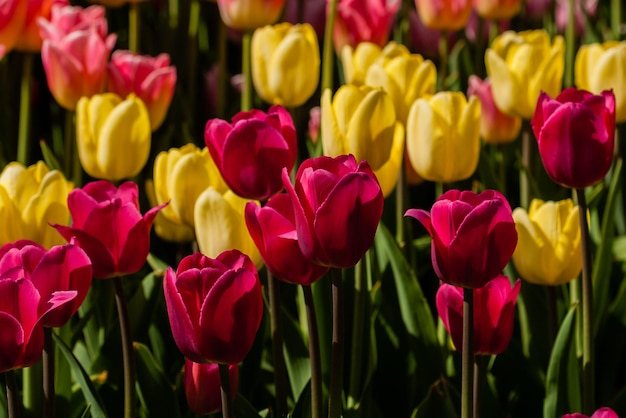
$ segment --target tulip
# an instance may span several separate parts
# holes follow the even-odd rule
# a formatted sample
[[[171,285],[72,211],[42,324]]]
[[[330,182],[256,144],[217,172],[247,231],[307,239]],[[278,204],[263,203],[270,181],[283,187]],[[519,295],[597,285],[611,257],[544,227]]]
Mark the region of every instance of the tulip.
[[[511,142],[517,138],[521,129],[521,118],[505,114],[500,111],[496,105],[494,100],[491,81],[488,78],[483,81],[478,77],[474,75],[469,77],[468,97],[475,96],[478,98],[481,104],[480,135],[487,144],[501,144]]]
[[[566,414],[561,418],[619,418],[616,412],[610,408],[604,407],[597,410],[589,417],[586,415],[579,413]]]
[[[48,40],[58,42],[71,33],[81,31],[90,31],[94,30],[100,37],[103,40],[107,39],[108,25],[106,18],[106,10],[100,6],[91,6],[84,8],[77,6],[71,6],[64,2],[51,4],[50,19],[37,19],[40,35],[43,40]]]
[[[442,36],[446,36],[447,45],[454,45],[457,38],[455,31],[443,31],[447,33],[442,33],[442,31],[433,29],[425,25],[414,7],[409,12],[408,18],[409,32],[408,34],[410,47],[412,51],[422,54],[423,56],[435,59],[439,57],[439,48]]]
[[[139,211],[138,192],[137,184],[130,182],[124,182],[117,188],[111,183],[102,180],[89,183],[81,189],[75,189],[68,195],[68,206],[73,222],[71,226],[53,225],[67,241],[76,236],[76,243],[87,253],[93,264],[94,277],[103,279],[137,272],[144,264],[150,248],[150,229],[157,213],[164,205],[152,208],[143,217]]]
[[[11,162],[5,167],[0,175],[0,219],[3,235],[0,244],[25,239],[33,241],[46,248],[63,243],[63,238],[48,224],[53,223],[67,225],[70,219],[70,215],[67,206],[67,197],[73,187],[72,183],[67,181],[59,170],[49,170],[45,163],[40,161],[27,168],[16,162]]]
[[[51,18],[51,10],[53,5],[64,6],[69,6],[68,0],[29,0],[25,17],[24,26],[20,35],[15,45],[16,50],[31,52],[41,52],[42,40],[39,30],[38,21],[40,18],[47,20]]]
[[[309,285],[318,280],[327,273],[328,268],[314,264],[302,254],[298,241],[295,217],[292,203],[289,196],[283,193],[272,197],[265,206],[261,207],[253,202],[247,202],[245,209],[245,220],[249,231],[262,256],[264,262],[269,271],[276,277],[281,280],[292,284]]]
[[[424,25],[432,29],[447,31],[455,31],[464,27],[468,21],[472,10],[472,0],[415,0],[415,5],[419,15]]]
[[[525,0],[524,3],[524,9],[525,14],[531,18],[536,20],[540,20],[545,14],[550,12],[553,2],[552,0]]]
[[[582,264],[581,235],[579,219],[579,208],[569,199],[556,202],[551,201],[546,202],[536,199],[532,199],[528,212],[522,208],[516,208],[513,212],[519,239],[517,247],[513,255],[513,262],[517,270],[523,279],[535,284],[556,286],[566,283],[577,277],[581,270]]]
[[[221,411],[222,407],[221,402],[221,387],[219,371],[219,366],[215,363],[197,363],[185,358],[184,379],[184,387],[189,408],[195,415],[205,415],[215,413]],[[232,363],[228,368],[230,380],[230,387],[233,400],[236,396],[238,381],[238,365]]]
[[[397,0],[338,0],[336,14],[335,25],[333,29],[333,39],[335,51],[340,52],[346,44],[355,49],[360,42],[370,42],[382,47],[387,43],[394,20],[395,16],[401,5],[401,1]]]
[[[485,61],[488,76],[491,80],[494,99],[497,106],[502,112],[528,119],[532,117],[540,92],[543,91],[552,96],[556,95],[561,89],[564,67],[564,42],[562,36],[556,36],[551,44],[549,34],[544,30],[533,30],[516,33],[512,31],[507,31],[496,37],[486,52]]]
[[[248,255],[257,267],[262,265],[262,258],[250,234],[246,228],[244,214],[246,204],[251,200],[238,196],[229,189],[223,192],[218,191],[211,186],[197,197],[194,209],[194,216],[195,234],[199,249],[204,254],[210,257],[216,257],[221,253],[230,249],[236,249]]]
[[[407,124],[406,147],[410,162],[413,168],[421,178],[432,181],[445,182],[451,182],[466,179],[472,175],[477,167],[480,150],[480,120],[481,110],[479,101],[474,95],[467,100],[462,92],[442,91],[428,98],[421,98],[415,101],[410,109]]]
[[[32,282],[44,301],[50,298],[58,291],[73,293],[73,297],[65,303],[47,312],[41,319],[42,324],[47,327],[60,327],[66,324],[82,304],[90,288],[92,277],[92,264],[86,253],[72,242],[68,244],[55,246],[48,251],[37,243],[26,240],[22,240],[6,244],[0,249],[0,277],[26,278]]]
[[[205,132],[205,143],[212,157],[226,182],[233,191],[243,197],[250,199],[265,200],[282,189],[280,177],[283,166],[290,170],[295,162],[297,151],[297,143],[294,125],[289,113],[282,106],[272,106],[267,113],[256,109],[249,112],[240,112],[234,116],[231,123],[218,119],[212,119],[207,122]]]
[[[331,102],[331,93],[329,89],[323,93],[321,103],[321,120],[322,140],[324,155],[335,157],[345,154],[353,154],[358,161],[366,160],[370,168],[374,171],[384,195],[388,196],[396,185],[402,163],[404,139],[404,128],[396,119],[396,114],[391,97],[383,89],[365,86],[344,85],[338,89]]]
[[[503,275],[499,275],[487,282],[485,286],[474,290],[474,309],[473,324],[474,328],[473,341],[475,354],[484,355],[496,355],[502,353],[507,347],[512,336],[514,324],[515,303],[520,289],[521,282],[518,278],[512,288],[508,278]],[[461,350],[463,337],[463,306],[464,292],[463,288],[444,283],[439,286],[436,296],[436,305],[438,313],[456,348]]]
[[[425,60],[420,54],[408,54],[394,57],[384,61],[379,60],[370,66],[365,76],[365,84],[372,86],[380,86],[389,94],[393,102],[398,120],[406,126],[409,110],[414,101],[423,96],[434,94],[437,75],[436,69],[431,60]]]
[[[583,35],[586,30],[588,19],[592,19],[596,14],[598,6],[598,0],[574,0],[574,12],[575,32],[577,36]],[[555,15],[555,21],[557,29],[560,33],[564,33],[570,20],[570,0],[556,0]]]
[[[413,217],[422,223],[432,238],[431,255],[434,271],[441,280],[449,284],[466,288],[476,289],[481,287],[501,273],[514,252],[517,242],[517,234],[509,203],[502,194],[494,190],[487,190],[479,194],[468,191],[450,190],[439,197],[432,207],[430,213],[424,210],[410,209],[404,215]]]
[[[305,103],[316,91],[319,80],[320,64],[318,37],[310,24],[302,24],[292,25],[285,22],[276,25],[263,27],[255,30],[252,37],[251,44],[252,79],[256,91],[264,101],[289,107],[296,107]]]
[[[167,270],[163,283],[166,305],[173,336],[178,348],[187,359],[198,363],[215,362],[225,364],[236,364],[242,361],[252,346],[263,315],[263,301],[260,281],[255,266],[246,255],[236,250],[222,252],[217,258],[209,258],[198,252],[182,259],[175,273],[171,267]]]
[[[125,100],[113,93],[104,93],[90,97],[82,97],[77,104],[76,115],[76,131],[78,155],[83,168],[91,177],[113,181],[134,177],[142,170],[148,159],[151,142],[151,134],[149,114],[142,100],[131,93]]]
[[[295,180],[295,185],[291,185],[287,169],[283,170],[282,180],[293,204],[298,241],[303,254],[314,263],[328,267],[345,268],[354,266],[371,246],[382,214],[384,202],[383,194],[374,173],[366,161],[357,162],[353,155],[342,155],[335,158],[324,156],[305,160],[298,169]]]
[[[108,90],[123,98],[133,93],[143,101],[149,113],[151,130],[155,131],[162,123],[165,118],[173,96],[177,76],[175,67],[169,65],[170,61],[169,55],[164,53],[154,57],[134,53],[130,51],[116,50],[112,55],[108,67]]]
[[[178,243],[184,243],[193,241],[195,238],[195,233],[193,228],[185,224],[173,222],[172,220],[163,215],[162,211],[170,206],[168,205],[160,211],[155,218],[154,225],[154,229],[157,236],[166,241]],[[158,205],[156,197],[154,182],[151,180],[146,180],[146,192],[151,208]]]
[[[501,20],[510,19],[516,15],[519,11],[521,6],[521,0],[473,0],[473,7],[481,18],[491,20]]]
[[[365,83],[365,76],[370,66],[377,62],[381,61],[385,62],[395,57],[410,55],[409,50],[403,45],[391,41],[382,48],[371,42],[361,42],[354,49],[349,45],[345,45],[341,51],[342,68],[346,84],[361,85]]]
[[[279,18],[282,12],[286,0],[217,0],[217,2],[221,18],[227,27],[234,29],[241,30],[252,30],[267,25],[275,23]]]
[[[25,21],[26,13],[28,5],[28,1],[22,0],[4,0],[0,8],[0,44],[3,48],[4,51],[0,55],[0,59],[7,52],[13,48],[21,35]]]
[[[612,91],[605,91],[596,96],[586,91],[569,88],[561,92],[554,100],[543,91],[537,102],[537,106],[531,124],[538,142],[539,150],[543,164],[548,174],[555,182],[567,187],[580,189],[598,182],[605,176],[612,164],[614,145],[615,121],[615,97]]]
[[[575,61],[575,83],[577,87],[591,92],[595,94],[599,94],[603,91],[612,89],[615,96],[616,104],[616,121],[619,123],[626,121],[626,84],[624,81],[624,73],[623,68],[626,67],[626,41],[618,42],[612,41],[601,44],[597,44],[582,45],[578,50]]]

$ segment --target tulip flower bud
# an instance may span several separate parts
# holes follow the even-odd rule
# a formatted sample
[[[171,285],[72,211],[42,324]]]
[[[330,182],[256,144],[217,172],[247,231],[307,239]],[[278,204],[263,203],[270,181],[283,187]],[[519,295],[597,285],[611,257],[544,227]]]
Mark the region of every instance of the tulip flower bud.
[[[589,417],[586,415],[579,413],[566,414],[561,417],[563,418],[619,418],[618,414],[612,409],[607,407],[604,407],[597,410]]]
[[[342,68],[346,84],[361,85],[365,83],[365,77],[369,67],[375,63],[382,61],[383,63],[395,57],[410,55],[410,51],[403,45],[391,41],[382,48],[371,42],[361,42],[354,49],[349,45],[345,45],[341,51]]]
[[[346,44],[355,49],[360,42],[371,42],[381,47],[387,43],[391,29],[395,16],[401,5],[401,1],[397,0],[338,0],[335,24],[333,31],[333,40],[335,50],[339,55]]]
[[[480,149],[480,118],[481,110],[479,101],[474,95],[467,100],[462,92],[442,91],[428,98],[421,98],[415,101],[410,109],[408,117],[406,147],[410,162],[416,172],[421,178],[432,181],[451,182],[466,179],[473,174],[478,164]]]
[[[40,52],[42,45],[42,38],[39,32],[38,20],[41,18],[48,20],[51,16],[51,11],[52,7],[69,6],[68,0],[30,0],[26,3],[28,4],[23,28],[19,37],[15,45],[16,50],[28,52]]]
[[[267,25],[275,23],[279,18],[285,4],[285,0],[217,0],[220,15],[225,25],[232,29],[241,30],[252,30]]]
[[[473,0],[473,6],[479,16],[484,19],[493,20],[503,20],[510,19],[516,15],[519,11],[521,6],[521,0]]]
[[[82,97],[77,104],[76,115],[76,131],[78,154],[83,169],[91,176],[95,178],[116,181],[133,177],[139,173],[146,163],[149,155],[151,140],[150,118],[143,102],[133,94],[124,99],[112,93],[105,93],[90,97]]]
[[[440,30],[453,31],[461,29],[468,22],[472,9],[472,0],[415,0],[415,5],[419,15],[424,25],[432,29]]]
[[[288,23],[282,23],[271,26],[267,26],[254,30],[251,43],[252,79],[255,88],[260,97],[265,101],[272,104],[278,104],[288,107],[296,107],[302,105],[310,98],[317,88],[319,77],[320,58],[317,36],[311,25],[307,24],[292,25]]]
[[[3,47],[4,51],[0,57],[13,48],[20,37],[23,26],[25,22],[26,14],[28,5],[28,1],[20,0],[8,0],[3,2],[2,6],[0,8],[0,43]]]
[[[197,363],[185,358],[184,379],[184,385],[186,397],[190,410],[197,415],[205,415],[218,412],[222,410],[221,399],[221,381],[219,371],[219,365],[216,363]],[[235,364],[228,365],[228,370],[231,393],[233,400],[236,396],[237,392],[239,366]]]

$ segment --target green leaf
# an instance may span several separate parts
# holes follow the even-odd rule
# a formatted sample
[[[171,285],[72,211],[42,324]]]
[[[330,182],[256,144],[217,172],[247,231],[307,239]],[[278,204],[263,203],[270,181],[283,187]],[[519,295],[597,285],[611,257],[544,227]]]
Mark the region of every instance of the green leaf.
[[[143,406],[148,412],[147,416],[161,416],[173,418],[179,417],[179,409],[177,399],[173,387],[165,375],[161,367],[157,362],[147,346],[143,344],[135,342],[134,344],[136,356],[137,382],[139,386],[140,396]]]
[[[283,331],[285,363],[293,397],[297,400],[309,381],[311,376],[310,371],[310,362],[308,345],[305,338],[302,334],[299,325],[287,311],[283,309]]]
[[[52,170],[57,170],[63,172],[63,169],[61,165],[51,149],[48,146],[45,141],[41,140],[40,143],[41,150],[44,161],[48,167]]]
[[[92,418],[106,418],[107,416],[103,403],[91,380],[70,349],[61,338],[54,333],[52,335],[56,345],[65,357],[72,371],[74,378],[78,383],[88,404],[89,404]]]
[[[453,399],[452,395],[453,389],[447,381],[442,378],[434,383],[430,388],[426,397],[417,407],[412,413],[411,418],[431,418],[435,417],[440,418],[458,418],[458,414],[456,410],[457,399]]]
[[[556,337],[548,366],[546,381],[546,395],[544,403],[544,418],[550,418],[559,417],[566,413],[581,410],[580,374],[575,339],[576,334],[575,319],[577,304],[574,304],[569,310],[563,321]]]

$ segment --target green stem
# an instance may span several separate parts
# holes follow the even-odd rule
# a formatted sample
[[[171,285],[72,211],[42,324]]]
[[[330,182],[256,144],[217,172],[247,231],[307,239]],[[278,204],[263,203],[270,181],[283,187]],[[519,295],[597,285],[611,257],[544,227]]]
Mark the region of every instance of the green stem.
[[[484,39],[483,34],[485,26],[485,19],[479,16],[478,17],[478,22],[476,34],[475,47],[476,51],[474,55],[475,57],[475,68],[474,70],[476,75],[483,79],[485,78],[485,67],[484,60],[485,52]]]
[[[323,401],[322,380],[322,375],[319,344],[319,339],[318,328],[313,295],[310,285],[302,286],[305,301],[309,340],[309,349],[311,376],[311,418],[322,418]]]
[[[242,39],[242,72],[244,80],[243,79],[241,102],[241,111],[249,111],[252,107],[252,92],[253,90],[251,72],[251,39],[252,35],[251,31],[244,31]]]
[[[482,396],[484,388],[485,374],[486,370],[485,369],[485,355],[479,355],[475,357],[474,365],[473,388],[473,417],[477,418],[481,417],[482,413]]]
[[[548,321],[550,336],[550,348],[554,344],[558,331],[559,324],[557,316],[557,297],[556,290],[555,286],[547,286],[547,299],[548,317]]]
[[[44,403],[42,372],[43,366],[41,361],[39,361],[32,366],[22,369],[22,391],[21,400],[25,413],[31,416],[43,416],[43,411],[42,407]]]
[[[196,88],[198,65],[198,32],[200,17],[200,5],[199,0],[192,0],[190,4],[188,29],[187,34],[187,43],[193,47],[186,48],[188,63],[187,70],[188,96],[187,95],[188,104],[187,102],[188,109],[196,109],[197,86]],[[190,123],[192,127],[195,127],[195,121],[193,118]],[[189,113],[191,118],[195,117],[193,111]]]
[[[529,207],[530,199],[530,195],[528,173],[530,171],[531,161],[531,146],[530,139],[531,141],[530,124],[524,122],[524,125],[522,135],[522,169],[519,174],[520,190],[520,206],[526,209]]]
[[[590,237],[587,219],[587,204],[584,189],[577,189],[576,193],[579,209],[579,215],[581,234],[581,242],[583,262],[582,263],[582,301],[583,335],[583,413],[591,415],[595,409],[595,373],[594,362],[593,321],[593,296]]]
[[[620,29],[621,25],[621,4],[622,0],[611,0],[610,12],[611,26],[612,36],[615,41],[620,41],[621,31]]]
[[[55,415],[55,400],[56,400],[54,383],[55,381],[55,352],[52,334],[52,328],[48,327],[44,327],[44,345],[42,358],[43,366],[43,383],[44,405],[44,418],[53,418]]]
[[[267,273],[270,310],[270,318],[272,349],[274,370],[275,390],[276,412],[275,416],[282,418],[287,416],[287,393],[286,368],[283,353],[283,340],[282,325],[280,317],[281,313],[280,286],[278,281],[268,270]]]
[[[331,371],[329,395],[329,418],[340,418],[342,415],[342,398],[343,376],[344,346],[344,312],[343,287],[341,270],[337,268],[333,268],[331,272],[332,288],[333,323],[331,361]]]
[[[396,240],[400,246],[405,245],[405,219],[404,214],[406,210],[407,190],[405,166],[405,160],[403,157],[400,167],[400,171],[396,188]]]
[[[471,418],[473,410],[473,379],[474,363],[473,324],[473,289],[464,288],[463,317],[462,363],[462,382],[461,405],[461,418]]]
[[[73,165],[78,157],[77,154],[77,147],[76,143],[74,119],[75,111],[65,110],[64,142],[63,149],[63,170],[67,178],[70,178],[73,171]],[[78,187],[80,186],[74,185]]]
[[[575,0],[568,0],[569,5],[568,20],[565,31],[565,57],[564,80],[564,88],[572,87],[574,84],[574,61],[576,52],[575,13]]]
[[[363,268],[363,259],[355,265],[355,281],[354,283],[355,291],[353,313],[353,321],[351,341],[350,372],[350,377],[347,398],[347,408],[350,409],[356,405],[361,395],[361,391],[363,386],[362,378],[363,364],[362,360],[368,345],[364,343],[365,320],[369,318],[366,313],[368,293],[367,290],[367,278]]]
[[[234,417],[233,413],[232,396],[230,384],[229,365],[220,363],[218,367],[220,378],[221,393],[222,409],[222,418],[232,418]]]
[[[338,0],[329,0],[327,10],[327,16],[324,37],[322,65],[321,90],[322,94],[327,88],[333,90],[334,54],[333,36],[336,17]]]
[[[20,100],[19,123],[18,143],[17,154],[17,161],[26,166],[28,162],[30,151],[30,140],[29,136],[30,120],[30,88],[32,75],[33,61],[33,53],[25,53],[23,56],[23,64],[21,77]]]
[[[439,74],[437,82],[437,91],[442,91],[446,89],[446,85],[445,80],[447,76],[448,56],[448,34],[445,30],[441,32],[439,40],[439,56],[440,60],[439,65]]]
[[[6,394],[7,398],[8,410],[8,418],[20,418],[20,403],[17,384],[14,370],[10,370],[5,372]]]
[[[128,49],[133,52],[139,52],[139,26],[140,22],[139,15],[139,3],[135,2],[131,2],[127,5],[129,6],[128,21]]]
[[[127,304],[126,302],[122,280],[118,275],[112,279],[114,283],[115,291],[115,297],[117,308],[120,328],[123,357],[124,373],[124,418],[134,418],[136,415],[136,403],[135,380],[136,373],[134,357],[134,350]]]
[[[226,101],[227,63],[227,28],[222,19],[219,19],[218,28],[218,76],[216,98],[216,114],[218,118],[225,118]]]

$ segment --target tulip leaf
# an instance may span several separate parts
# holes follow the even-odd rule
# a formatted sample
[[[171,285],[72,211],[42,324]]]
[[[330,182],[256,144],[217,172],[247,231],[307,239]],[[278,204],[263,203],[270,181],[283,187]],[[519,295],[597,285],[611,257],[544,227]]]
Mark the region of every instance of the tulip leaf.
[[[258,412],[256,408],[246,399],[239,393],[238,393],[233,403],[234,415],[239,418],[258,418],[262,415],[262,411]]]
[[[7,414],[8,406],[6,395],[4,391],[0,389],[0,418],[7,418]]]
[[[310,380],[301,392],[299,398],[297,398],[296,404],[293,410],[291,417],[294,418],[311,418],[312,413],[311,408],[311,399],[310,384]]]
[[[459,417],[456,407],[458,399],[458,393],[455,392],[453,387],[443,378],[434,383],[429,389],[427,395],[412,413],[411,418],[430,418],[434,417],[445,418],[455,418]]]
[[[107,416],[103,403],[89,376],[73,354],[71,350],[61,338],[54,333],[52,335],[56,345],[64,356],[70,367],[75,380],[77,381],[90,408],[92,418],[106,418]]]
[[[53,152],[50,148],[45,141],[41,140],[40,143],[41,150],[44,161],[48,167],[52,170],[57,170],[63,173],[63,168],[56,157]]]
[[[578,304],[574,304],[569,310],[565,317],[557,334],[549,361],[546,379],[546,396],[544,402],[544,418],[550,418],[559,417],[566,413],[573,411],[579,411],[581,407],[580,374],[577,353],[575,318]]]
[[[297,322],[283,308],[283,327],[284,349],[285,363],[292,392],[294,398],[298,399],[306,386],[310,379],[310,366],[308,346]]]
[[[168,380],[164,372],[146,345],[135,342],[134,344],[136,356],[137,380],[139,388],[139,396],[143,407],[146,411],[148,416],[164,416],[174,418],[179,417],[179,409],[176,396],[172,385]]]
[[[156,274],[165,274],[165,272],[169,266],[166,262],[160,259],[150,252],[147,257],[147,261],[150,266]]]

